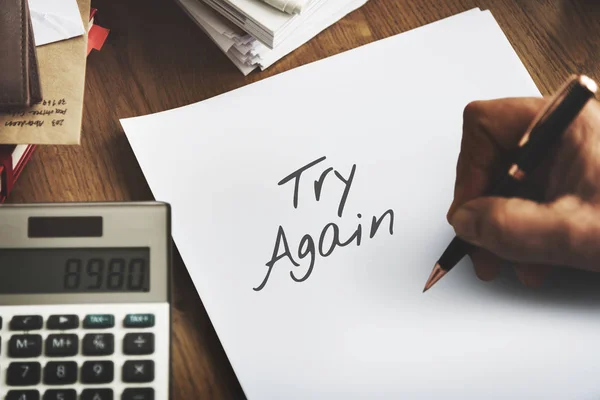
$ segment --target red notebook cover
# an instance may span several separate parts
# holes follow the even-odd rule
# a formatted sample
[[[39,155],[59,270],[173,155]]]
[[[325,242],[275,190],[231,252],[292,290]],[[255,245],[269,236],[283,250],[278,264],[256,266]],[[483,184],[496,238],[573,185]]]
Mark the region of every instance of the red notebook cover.
[[[0,145],[0,203],[3,203],[12,190],[15,183],[36,147],[36,145]]]

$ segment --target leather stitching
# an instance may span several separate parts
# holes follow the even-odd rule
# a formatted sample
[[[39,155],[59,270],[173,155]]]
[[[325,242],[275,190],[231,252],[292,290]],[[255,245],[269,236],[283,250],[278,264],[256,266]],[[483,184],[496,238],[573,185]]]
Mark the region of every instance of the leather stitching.
[[[27,29],[27,17],[23,9],[25,0],[21,0],[19,3],[19,14],[21,21],[22,25],[20,41],[21,50],[20,67],[21,72],[22,71],[21,77],[22,83],[21,91],[22,100],[12,100],[6,95],[0,96],[0,98],[6,101],[0,101],[0,105],[21,105],[23,99],[27,98],[26,97],[26,89],[27,91],[26,83],[28,78],[25,77],[26,73],[24,66],[24,60],[26,56],[26,50],[23,46],[24,37],[26,33],[25,29]]]
[[[28,49],[29,47],[29,59],[30,61],[29,68],[32,74],[32,78],[34,82],[30,82],[31,101],[34,101],[33,97],[36,96],[41,97],[41,88],[39,83],[38,68],[36,57],[34,34],[33,29],[31,24],[29,24],[29,31],[31,36],[29,42]],[[37,93],[33,94],[34,89]]]
[[[22,88],[22,95],[24,99],[27,95],[26,90],[26,81],[28,78],[26,73],[26,69],[23,64],[26,57],[26,49],[23,44],[25,36],[27,32],[26,30],[28,25],[27,22],[27,16],[24,10],[24,3],[28,0],[24,0],[20,2],[20,10],[22,18],[21,42],[21,49],[22,51],[21,60],[22,79],[23,83]]]

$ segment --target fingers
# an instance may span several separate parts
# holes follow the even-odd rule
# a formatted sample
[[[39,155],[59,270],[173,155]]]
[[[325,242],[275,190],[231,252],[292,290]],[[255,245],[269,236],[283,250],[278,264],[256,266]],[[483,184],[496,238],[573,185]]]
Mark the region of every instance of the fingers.
[[[457,235],[465,240],[489,251],[506,260],[528,264],[565,265],[587,269],[600,270],[600,212],[572,197],[566,197],[549,205],[544,205],[518,198],[503,198],[485,197],[470,201],[456,210],[451,221]]]
[[[447,216],[449,221],[457,208],[464,204],[467,201],[473,199],[482,195],[488,185],[491,176],[487,170],[475,167],[470,167],[464,164],[470,163],[461,152],[458,163],[456,180],[453,201],[448,211]]]
[[[471,102],[465,108],[463,114],[463,140],[461,144],[461,150],[475,150],[473,156],[476,161],[480,161],[481,166],[485,167],[494,164],[487,156],[477,156],[483,153],[492,153],[498,150],[505,151],[514,148],[533,120],[548,100],[541,98],[505,98],[499,99]],[[476,142],[480,146],[473,146]]]
[[[457,167],[454,199],[447,216],[449,220],[456,209],[465,202],[483,194],[495,180],[495,170],[502,170],[502,165],[498,163],[518,142],[539,110],[544,106],[547,100],[540,98],[508,98],[495,100],[477,101],[467,104],[463,114],[463,134]]]
[[[545,279],[552,269],[552,266],[548,265],[536,264],[528,264],[518,263],[514,267],[518,280],[526,286],[533,288],[540,287]]]
[[[475,249],[469,256],[472,261],[476,275],[481,281],[493,281],[499,274],[504,261],[494,254],[484,249]],[[530,264],[516,263],[514,269],[518,280],[524,285],[531,288],[537,288],[541,286],[552,269],[551,265]]]
[[[547,100],[538,98],[512,98],[469,103],[464,112],[463,136],[457,166],[454,198],[447,215],[448,220],[454,227],[457,234],[481,248],[470,255],[477,275],[481,280],[491,280],[497,275],[503,259],[516,262],[515,269],[517,276],[522,283],[531,287],[539,286],[553,265],[564,265],[596,271],[600,271],[600,209],[569,196],[560,198],[551,204],[544,205],[532,201],[516,199],[481,198],[497,180],[498,173],[505,173],[507,166],[502,164]],[[595,118],[578,118],[571,128],[570,143],[577,151],[582,148],[594,148],[586,143],[585,132],[595,132],[596,128],[591,128],[585,124]],[[549,182],[538,177],[534,181],[539,185],[530,187],[533,192],[525,197],[539,201],[553,199],[566,191],[552,190],[550,183],[565,185],[563,181]],[[597,175],[590,174],[591,187],[595,186]],[[600,120],[600,113],[596,112],[596,120]],[[600,107],[600,102],[592,107]]]
[[[504,261],[494,254],[484,249],[475,249],[469,256],[472,261],[476,275],[481,281],[493,281],[499,274]],[[537,288],[541,286],[553,267],[549,265],[531,264],[518,263],[513,266],[518,280],[524,285],[531,288]]]
[[[473,263],[476,275],[478,278],[484,281],[490,281],[496,278],[499,273],[502,264],[502,260],[500,258],[488,251],[483,249],[476,249],[469,255]]]

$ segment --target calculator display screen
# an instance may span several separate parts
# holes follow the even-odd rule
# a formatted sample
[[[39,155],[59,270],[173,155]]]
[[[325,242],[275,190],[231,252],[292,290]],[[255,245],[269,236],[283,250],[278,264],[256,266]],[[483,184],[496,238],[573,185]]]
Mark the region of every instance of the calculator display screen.
[[[74,293],[137,292],[148,292],[150,288],[149,248],[54,248],[52,249],[0,249],[0,294],[33,294]]]

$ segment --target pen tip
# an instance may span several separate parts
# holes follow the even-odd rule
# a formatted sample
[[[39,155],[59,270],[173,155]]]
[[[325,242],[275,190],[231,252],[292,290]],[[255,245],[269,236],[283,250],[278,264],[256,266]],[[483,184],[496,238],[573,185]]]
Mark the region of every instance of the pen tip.
[[[424,293],[428,290],[437,282],[448,272],[444,270],[443,270],[439,264],[436,264],[433,269],[427,281],[423,290],[423,294]]]

